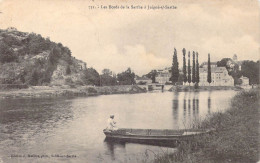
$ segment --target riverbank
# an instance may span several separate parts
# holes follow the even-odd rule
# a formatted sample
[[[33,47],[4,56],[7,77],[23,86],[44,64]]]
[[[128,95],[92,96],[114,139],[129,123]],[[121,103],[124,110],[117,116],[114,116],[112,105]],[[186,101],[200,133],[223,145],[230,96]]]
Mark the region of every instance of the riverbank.
[[[92,96],[108,94],[125,94],[142,93],[146,92],[146,89],[141,88],[135,85],[120,85],[118,86],[105,86],[101,87],[87,86],[80,86],[72,88],[69,86],[51,86],[53,87],[47,86],[36,86],[30,87],[27,89],[17,89],[1,90],[0,93],[0,98],[33,98],[54,97],[60,97],[87,96]]]
[[[176,91],[180,92],[197,91],[207,91],[222,90],[237,90],[235,91],[243,90],[243,88],[236,86],[200,86],[197,88],[193,87],[195,86],[191,86],[177,85],[179,86],[174,86],[169,89],[169,91]]]
[[[258,156],[259,152],[258,144],[259,138],[259,95],[258,90],[252,90],[248,91],[242,91],[239,93],[232,99],[230,109],[223,113],[214,113],[212,116],[198,124],[199,128],[213,128],[217,130],[210,135],[205,135],[190,141],[191,142],[182,142],[178,148],[177,152],[172,154],[166,154],[162,156],[158,156],[153,162],[160,163],[183,162],[205,162],[209,163],[218,162],[257,162],[259,158]]]

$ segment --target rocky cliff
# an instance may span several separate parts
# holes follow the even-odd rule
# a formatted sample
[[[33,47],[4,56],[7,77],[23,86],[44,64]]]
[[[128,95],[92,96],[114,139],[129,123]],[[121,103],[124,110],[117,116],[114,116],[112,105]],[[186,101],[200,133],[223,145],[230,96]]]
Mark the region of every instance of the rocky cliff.
[[[74,83],[79,84],[83,84],[84,74],[84,70],[86,70],[86,63],[75,58],[71,56],[71,52],[69,48],[64,46],[60,43],[53,42],[48,38],[44,38],[40,35],[33,33],[27,33],[18,31],[13,28],[9,28],[5,30],[0,30],[0,84],[27,85],[31,86],[42,85],[55,85],[70,84]]]

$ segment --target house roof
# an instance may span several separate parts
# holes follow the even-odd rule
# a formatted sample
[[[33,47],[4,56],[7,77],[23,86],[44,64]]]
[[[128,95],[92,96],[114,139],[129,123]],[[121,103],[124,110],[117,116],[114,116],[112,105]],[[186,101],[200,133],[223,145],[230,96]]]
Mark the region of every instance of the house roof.
[[[211,69],[211,73],[222,73],[226,70],[227,71],[225,67],[212,67]],[[202,72],[207,72],[208,70],[208,68],[199,68],[199,70],[202,74]]]
[[[250,79],[247,77],[241,76],[240,79]]]
[[[205,62],[201,63],[201,66],[207,65],[208,63],[209,62]],[[212,62],[209,64],[213,65],[217,65],[217,62]]]

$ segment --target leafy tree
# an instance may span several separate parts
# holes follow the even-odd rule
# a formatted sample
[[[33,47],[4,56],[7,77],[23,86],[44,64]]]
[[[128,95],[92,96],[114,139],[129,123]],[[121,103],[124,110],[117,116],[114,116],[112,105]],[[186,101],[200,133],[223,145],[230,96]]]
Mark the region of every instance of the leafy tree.
[[[173,84],[177,84],[175,83],[178,82],[179,74],[178,63],[177,56],[177,52],[175,48],[174,47],[174,52],[172,64],[172,65],[171,71],[172,70],[171,74],[172,72],[171,76],[170,80],[171,80]]]
[[[116,85],[117,83],[116,76],[112,76],[112,71],[108,70],[110,69],[105,69],[103,70],[102,71],[102,75],[100,76],[101,80],[101,85],[107,85],[105,86]]]
[[[200,80],[199,75],[199,67],[198,56],[198,52],[196,52],[196,83],[199,83]]]
[[[232,58],[222,58],[224,59],[220,59],[222,60],[217,62],[217,67],[226,67],[227,69],[227,62],[232,60],[230,59]]]
[[[184,47],[182,51],[183,53],[183,80],[186,84],[187,80],[186,64],[186,58],[185,57],[186,53],[186,49]]]
[[[190,50],[188,53],[188,82],[190,85],[191,81],[191,72],[190,59]]]
[[[235,62],[230,58],[225,58],[221,59],[221,61],[218,61],[217,64],[218,67],[225,67],[227,69],[228,73],[228,74],[232,76],[234,80],[234,84],[239,84],[240,82],[238,81],[239,79],[242,75],[241,71],[239,70],[239,66],[237,62]]]
[[[3,41],[9,46],[14,46],[12,45],[20,46],[21,44],[20,40],[19,40],[14,37],[10,35],[6,34],[7,35],[4,35]]]
[[[183,84],[184,80],[184,75],[182,74],[180,74],[178,78],[178,82],[179,84]]]
[[[241,66],[241,71],[242,75],[249,78],[249,84],[259,84],[259,72],[260,74],[259,69],[260,69],[259,60],[257,62],[251,61],[244,61]]]
[[[69,65],[67,65],[66,70],[66,75],[70,75],[71,74],[71,70]]]
[[[60,48],[56,46],[57,47],[52,48],[52,49],[49,56],[49,61],[52,62],[50,63],[54,65],[57,64],[59,59],[60,59],[62,52]]]
[[[39,72],[35,69],[32,74],[31,79],[29,84],[35,86],[38,84],[38,81],[40,77],[39,74]]]
[[[7,45],[3,42],[0,42],[0,62],[3,63],[12,62],[18,59],[17,58],[17,57],[12,49]]]
[[[131,70],[131,68],[128,68],[125,72],[119,73],[117,76],[117,80],[118,80],[120,85],[130,85],[135,84],[135,72],[134,74]]]
[[[210,58],[210,54],[208,54],[208,71],[207,80],[210,85],[211,82],[211,69]]]
[[[192,82],[195,83],[196,82],[196,78],[195,74],[196,76],[195,67],[195,53],[193,50],[193,59],[192,72]]]
[[[112,71],[111,71],[108,69],[103,69],[102,72],[103,76],[104,75],[112,76]]]
[[[33,33],[32,33],[30,34],[29,34],[28,38],[29,42],[28,45],[28,49],[30,54],[34,54],[34,55],[39,53],[45,50],[51,49],[51,42],[47,40],[47,41],[40,35],[39,34],[37,35]]]
[[[156,77],[158,74],[156,70],[152,70],[152,71],[145,75],[149,78],[152,79],[152,83],[155,83],[156,82],[155,78],[156,80]]]
[[[90,85],[100,85],[100,77],[98,72],[93,68],[89,68],[84,71],[83,80],[85,84]]]

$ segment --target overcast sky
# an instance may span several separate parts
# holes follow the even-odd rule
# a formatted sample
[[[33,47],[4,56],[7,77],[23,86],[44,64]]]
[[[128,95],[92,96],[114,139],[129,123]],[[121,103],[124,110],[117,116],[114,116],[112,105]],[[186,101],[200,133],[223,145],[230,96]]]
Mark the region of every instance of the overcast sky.
[[[25,32],[35,32],[56,42],[60,42],[71,49],[73,56],[86,62],[88,67],[95,67],[100,73],[103,68],[108,68],[117,73],[125,70],[129,66],[139,75],[147,73],[152,69],[163,68],[171,65],[174,46],[177,50],[180,67],[182,67],[182,48],[192,51],[198,51],[199,55],[199,62],[207,61],[207,54],[210,53],[212,62],[225,57],[231,57],[236,53],[239,60],[255,60],[259,59],[259,1],[255,0],[205,0],[201,1],[185,0],[170,0],[159,3],[159,0],[150,1],[149,4],[175,5],[178,8],[174,10],[157,10],[153,11],[145,10],[89,10],[88,5],[97,5],[116,4],[116,0],[106,1],[94,0],[54,0],[0,0],[0,28],[4,29],[11,26]],[[134,1],[121,1],[120,5],[132,5]],[[139,0],[139,4],[143,5],[148,4],[145,0]]]

